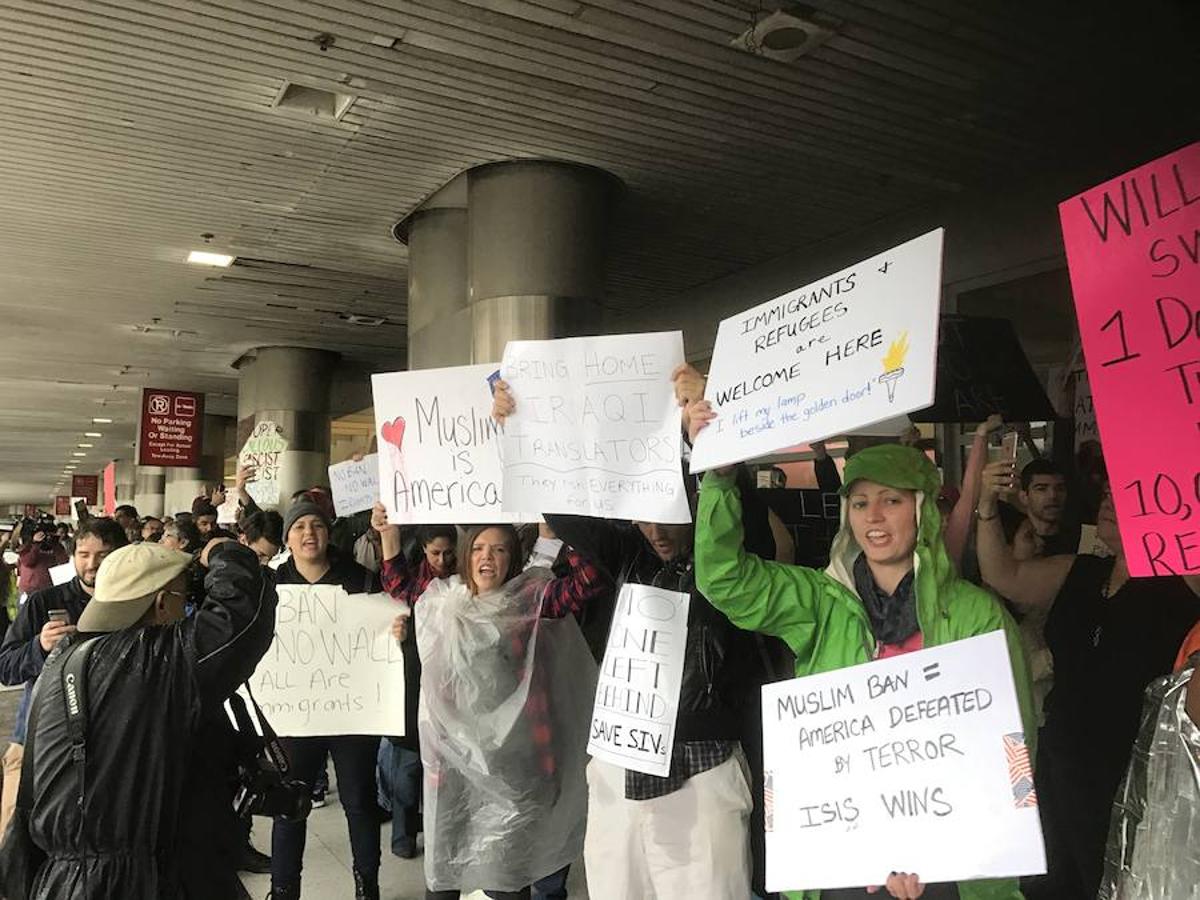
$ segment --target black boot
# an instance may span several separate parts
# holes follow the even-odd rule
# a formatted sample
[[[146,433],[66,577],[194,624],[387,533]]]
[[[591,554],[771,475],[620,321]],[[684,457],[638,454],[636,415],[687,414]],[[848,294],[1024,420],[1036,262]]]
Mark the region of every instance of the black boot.
[[[380,900],[380,891],[378,877],[378,872],[370,873],[363,873],[356,869],[354,873],[355,885],[355,900]]]
[[[301,894],[300,882],[294,884],[281,886],[273,883],[270,893],[268,895],[268,900],[300,900]]]

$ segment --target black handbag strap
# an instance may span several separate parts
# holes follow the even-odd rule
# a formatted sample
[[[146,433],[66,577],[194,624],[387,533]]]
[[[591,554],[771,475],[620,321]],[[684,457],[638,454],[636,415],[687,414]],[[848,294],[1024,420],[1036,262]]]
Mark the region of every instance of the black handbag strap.
[[[249,682],[245,682],[243,686],[247,696],[252,704],[261,729],[261,742],[272,762],[281,775],[287,775],[290,768],[288,757],[276,733],[253,696]],[[258,734],[250,718],[244,701],[239,694],[235,693],[230,696],[228,701],[239,731],[244,735],[258,739]]]

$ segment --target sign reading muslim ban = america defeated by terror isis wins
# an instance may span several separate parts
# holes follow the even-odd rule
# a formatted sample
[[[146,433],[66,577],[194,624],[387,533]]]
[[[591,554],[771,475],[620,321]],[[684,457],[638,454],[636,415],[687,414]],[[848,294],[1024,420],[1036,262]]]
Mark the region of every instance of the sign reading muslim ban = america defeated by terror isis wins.
[[[349,594],[337,585],[282,585],[278,587],[275,639],[250,680],[254,695],[274,729],[282,736],[301,737],[353,734],[403,735],[405,726],[405,694],[403,650],[390,631],[399,606],[385,594]]]
[[[1045,858],[1032,773],[1004,632],[998,631],[941,646],[834,671],[763,686],[767,889],[774,891],[882,885],[891,871],[915,872],[927,883],[1044,873]]]
[[[690,598],[688,594],[626,583],[619,594],[601,668],[589,734],[588,753],[623,768],[661,777],[669,775],[687,640],[687,626]]]
[[[393,524],[520,522],[523,517],[503,510],[501,492],[502,473],[497,441],[504,428],[491,418],[492,398],[487,378],[495,371],[495,365],[488,364],[402,372],[375,374],[372,379],[378,446],[380,497]]]
[[[777,450],[846,433],[928,406],[934,399],[943,231],[938,229],[843,270],[726,319],[719,326],[705,395],[717,412],[717,418],[700,433],[692,453],[691,470],[697,472],[757,457]]]
[[[1060,203],[1059,210],[1091,396],[1129,570],[1132,576],[1200,574],[1200,141]]]
[[[516,406],[501,440],[505,509],[527,513],[563,513],[667,523],[685,523],[691,520],[683,479],[679,412],[670,376],[684,358],[681,332],[594,336],[545,341],[512,341],[506,347],[500,375],[511,387]]]

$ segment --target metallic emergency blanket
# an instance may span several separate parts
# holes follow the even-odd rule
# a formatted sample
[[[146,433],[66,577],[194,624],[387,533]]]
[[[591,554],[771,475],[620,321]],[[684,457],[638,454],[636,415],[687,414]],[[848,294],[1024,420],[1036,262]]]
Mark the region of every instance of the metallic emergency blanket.
[[[1106,852],[1105,871],[1097,900],[1200,900],[1200,731],[1184,711],[1188,682],[1200,657],[1193,656],[1186,670],[1157,680],[1148,688],[1141,729],[1125,781],[1116,797]]]
[[[596,666],[574,618],[539,619],[545,587],[553,577],[546,568],[533,568],[494,592],[474,597],[458,577],[432,582],[415,609],[417,641],[423,668],[419,712],[421,754],[425,769],[425,875],[431,889],[516,891],[580,858],[587,814],[586,759],[587,730],[595,692]]]

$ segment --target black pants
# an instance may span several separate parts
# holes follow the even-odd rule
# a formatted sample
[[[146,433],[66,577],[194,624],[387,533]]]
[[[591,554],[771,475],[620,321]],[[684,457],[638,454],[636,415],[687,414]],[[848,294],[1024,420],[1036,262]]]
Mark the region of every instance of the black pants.
[[[1045,841],[1048,872],[1046,876],[1024,880],[1022,889],[1028,900],[1095,900],[1103,873],[1103,863],[1112,803],[1116,788],[1113,782],[1092,771],[1070,752],[1061,747],[1043,731],[1039,746],[1035,779]]]
[[[511,892],[485,891],[486,896],[495,900],[530,900],[530,889],[526,888],[520,891]],[[426,889],[425,900],[459,900],[460,894],[459,890],[435,891]]]
[[[290,776],[311,786],[322,770],[327,752],[332,758],[337,778],[339,795],[348,825],[354,869],[370,877],[377,877],[380,864],[381,816],[377,806],[376,761],[379,738],[370,736],[336,736],[316,738],[281,738],[291,764]],[[289,887],[300,883],[306,836],[306,823],[275,819],[272,832],[272,886]]]

